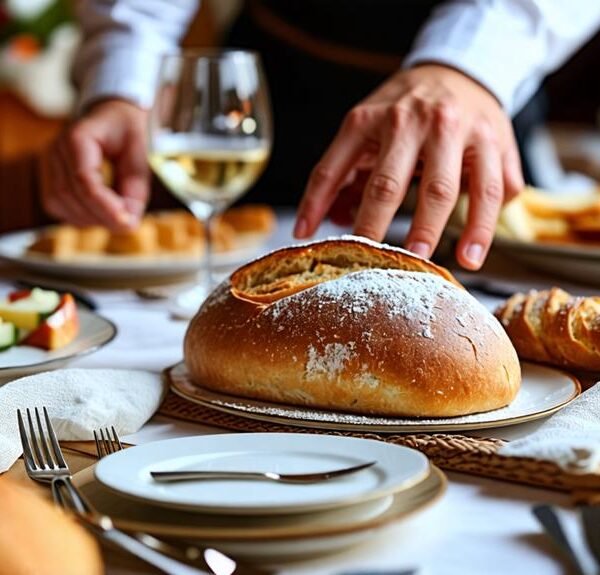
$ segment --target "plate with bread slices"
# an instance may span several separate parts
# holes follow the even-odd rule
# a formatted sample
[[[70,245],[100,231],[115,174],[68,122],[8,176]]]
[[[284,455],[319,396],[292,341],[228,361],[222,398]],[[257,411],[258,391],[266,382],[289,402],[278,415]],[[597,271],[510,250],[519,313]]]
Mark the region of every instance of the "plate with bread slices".
[[[297,426],[347,430],[395,432],[480,429],[510,425],[549,415],[574,399],[581,392],[578,380],[554,368],[521,363],[514,346],[501,323],[445,269],[402,249],[349,236],[280,249],[239,268],[210,295],[188,326],[184,342],[184,363],[169,373],[174,392],[203,405],[243,417]]]
[[[127,278],[133,275],[152,278],[191,274],[198,271],[205,248],[204,230],[200,222],[184,209],[146,214],[136,230],[116,233],[99,226],[80,228],[62,225],[7,234],[0,237],[0,257],[31,271],[55,276],[85,278]],[[269,207],[261,205],[247,205],[230,209],[215,220],[213,232],[214,266],[219,267],[234,266],[251,259],[270,236],[276,224],[275,212]]]
[[[529,187],[503,207],[497,224],[494,247],[511,257],[533,268],[575,281],[600,286],[600,190],[594,188],[586,193],[557,194]],[[468,208],[468,198],[464,194],[460,199],[451,220],[448,230],[449,236],[458,237],[466,220]]]
[[[71,360],[94,351],[110,342],[116,336],[116,328],[112,322],[86,309],[77,306],[71,294],[36,288],[29,290],[21,290],[8,293],[5,298],[0,299],[0,383],[19,377],[47,370],[61,367]]]

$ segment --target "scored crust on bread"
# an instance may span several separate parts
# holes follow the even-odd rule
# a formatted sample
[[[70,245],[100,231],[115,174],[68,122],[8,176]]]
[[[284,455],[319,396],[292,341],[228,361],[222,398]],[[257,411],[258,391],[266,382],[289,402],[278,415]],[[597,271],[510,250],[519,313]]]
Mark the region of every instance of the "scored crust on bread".
[[[209,296],[188,327],[184,343],[185,362],[192,380],[200,386],[234,395],[275,402],[370,414],[434,417],[456,416],[499,408],[513,401],[520,384],[520,368],[515,350],[499,322],[444,269],[402,250],[344,237],[280,250],[241,268]]]
[[[231,277],[232,293],[238,298],[261,303],[270,303],[323,282],[337,279],[349,273],[371,268],[394,269],[433,273],[461,287],[458,281],[444,268],[402,249],[373,242],[353,236],[344,236],[339,239],[331,239],[313,243],[285,248],[269,254],[238,269]]]
[[[586,371],[600,371],[600,298],[590,297],[575,297],[561,289],[555,287],[549,290],[514,295],[496,310],[495,314],[501,322],[521,358]],[[511,302],[519,302],[519,311],[508,315],[507,308]]]

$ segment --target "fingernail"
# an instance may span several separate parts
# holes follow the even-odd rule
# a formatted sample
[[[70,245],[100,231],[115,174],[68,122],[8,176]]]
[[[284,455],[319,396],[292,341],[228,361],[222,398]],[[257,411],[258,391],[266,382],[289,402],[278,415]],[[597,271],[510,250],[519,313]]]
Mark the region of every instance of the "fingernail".
[[[118,223],[123,226],[128,228],[132,228],[136,227],[139,219],[130,213],[125,211],[118,212],[117,219]]]
[[[466,259],[468,259],[472,264],[480,265],[482,261],[484,253],[484,248],[481,244],[477,243],[471,243],[467,248],[465,252]]]
[[[428,243],[419,241],[409,244],[407,249],[415,254],[425,258],[429,257],[430,251],[430,247]]]
[[[308,223],[304,217],[300,217],[297,221],[294,230],[294,236],[297,238],[303,238],[307,235],[308,227]]]

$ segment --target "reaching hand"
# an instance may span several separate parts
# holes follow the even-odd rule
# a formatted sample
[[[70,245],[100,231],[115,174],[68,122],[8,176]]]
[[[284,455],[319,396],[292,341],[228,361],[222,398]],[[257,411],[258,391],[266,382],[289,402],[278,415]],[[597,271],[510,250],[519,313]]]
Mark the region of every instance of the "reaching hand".
[[[115,230],[120,230],[135,226],[144,212],[149,194],[149,183],[145,144],[146,112],[133,105],[121,100],[106,100],[93,107],[85,116],[66,127],[44,157],[42,163],[42,202],[45,210],[54,217],[78,226],[103,225]],[[102,177],[104,159],[111,161],[114,172],[114,189],[109,188]]]
[[[468,220],[457,249],[458,262],[468,269],[478,269],[484,260],[492,240],[496,222],[502,204],[518,193],[523,186],[520,162],[510,121],[495,98],[485,89],[467,76],[451,68],[431,64],[400,72],[391,78],[375,92],[349,112],[333,142],[312,172],[299,210],[294,233],[299,239],[311,236],[335,202],[337,212],[344,202],[343,190],[353,190],[349,197],[357,198],[354,184],[369,170],[370,174],[361,196],[354,226],[355,233],[381,241],[405,195],[415,170],[420,170],[417,206],[406,242],[407,249],[429,258],[435,248],[458,197],[462,176],[466,179],[470,202]]]

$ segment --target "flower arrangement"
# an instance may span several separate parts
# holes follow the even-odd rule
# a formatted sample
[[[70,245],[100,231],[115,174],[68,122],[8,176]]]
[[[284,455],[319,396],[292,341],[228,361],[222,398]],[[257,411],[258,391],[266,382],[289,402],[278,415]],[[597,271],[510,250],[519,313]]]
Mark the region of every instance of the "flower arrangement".
[[[7,0],[0,5],[0,85],[15,91],[38,113],[48,116],[62,116],[68,114],[73,105],[75,94],[69,78],[72,60],[79,41],[79,34],[74,22],[70,3],[66,0]]]

